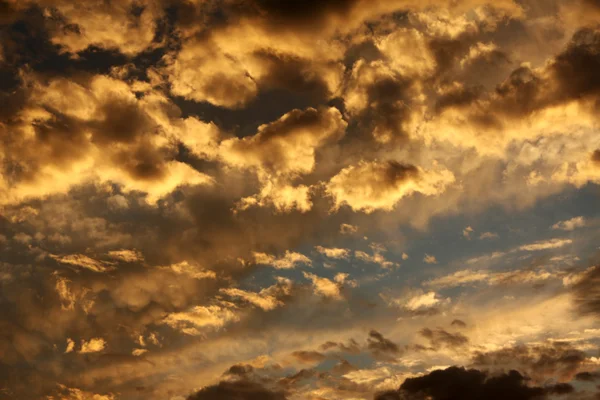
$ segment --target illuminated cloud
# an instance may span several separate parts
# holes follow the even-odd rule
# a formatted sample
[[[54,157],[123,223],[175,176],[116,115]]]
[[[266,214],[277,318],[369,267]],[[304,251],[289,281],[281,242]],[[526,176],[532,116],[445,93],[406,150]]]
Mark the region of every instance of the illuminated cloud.
[[[320,253],[324,255],[329,258],[338,259],[346,259],[348,258],[350,253],[348,249],[338,248],[327,248],[320,246],[316,246],[315,249]]]
[[[578,216],[580,217],[574,217],[568,220],[556,222],[553,226],[552,224],[552,229],[555,230],[560,230],[571,231],[578,228],[583,227],[586,225],[586,221],[584,217]]]
[[[89,270],[98,273],[107,272],[113,269],[111,265],[101,261],[94,259],[82,254],[73,254],[71,255],[60,256],[56,255],[50,255],[50,259],[51,258],[61,263],[71,265]]]
[[[259,253],[257,252],[253,254],[254,260],[257,264],[268,265],[272,266],[277,269],[288,269],[295,268],[299,264],[312,265],[312,262],[309,258],[302,254],[294,252],[286,251],[284,256],[280,258],[276,258],[275,256],[264,253]]]
[[[234,310],[216,305],[210,306],[197,306],[186,312],[178,312],[169,314],[163,319],[163,323],[188,335],[201,335],[207,329],[220,329],[229,323],[238,321],[239,317]]]
[[[573,241],[570,239],[563,239],[556,238],[545,241],[541,241],[521,246],[517,249],[524,251],[538,251],[543,250],[560,248],[567,245],[571,244]]]
[[[427,263],[428,264],[437,264],[438,262],[435,256],[433,255],[425,254],[424,259],[423,257],[423,262]]]
[[[107,345],[106,341],[102,338],[93,338],[88,341],[82,341],[81,348],[78,352],[83,354],[87,353],[92,353],[99,352],[105,349],[106,345]]]
[[[0,386],[4,395],[16,399],[80,400],[335,399],[510,399],[591,398],[597,396],[600,339],[597,252],[597,187],[600,182],[599,106],[600,102],[600,8],[596,1],[478,0],[317,0],[293,1],[257,0],[88,0],[0,0],[0,331]]]
[[[339,287],[338,283],[332,281],[326,278],[320,277],[316,275],[307,272],[303,272],[304,277],[312,281],[314,291],[318,294],[328,298],[337,299],[341,299],[340,287]]]
[[[454,181],[454,175],[449,170],[442,170],[438,172],[428,171],[423,171],[413,165],[405,165],[395,162],[369,162],[361,161],[357,165],[344,168],[328,182],[326,187],[327,193],[334,199],[334,209],[338,209],[345,204],[355,211],[362,211],[366,213],[371,213],[379,209],[387,211],[391,211],[401,199],[414,193],[420,193],[427,196],[432,196],[443,193],[447,185]]]

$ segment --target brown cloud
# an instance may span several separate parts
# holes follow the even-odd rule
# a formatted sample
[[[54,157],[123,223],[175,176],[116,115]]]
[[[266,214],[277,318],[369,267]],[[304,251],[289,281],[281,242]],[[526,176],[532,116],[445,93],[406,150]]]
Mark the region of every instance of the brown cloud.
[[[521,400],[549,398],[549,394],[560,394],[573,392],[574,388],[569,385],[553,385],[548,387],[528,386],[526,377],[514,369],[507,373],[494,376],[475,369],[467,369],[456,367],[451,367],[444,370],[436,370],[424,376],[415,378],[409,378],[402,384],[397,392],[384,393],[377,396],[376,400],[413,399],[461,399],[468,400],[499,399],[509,399]]]
[[[446,347],[455,350],[468,344],[470,340],[465,336],[459,332],[453,333],[449,332],[441,328],[432,329],[428,328],[424,328],[419,332],[421,336],[427,339],[433,349],[438,349],[442,347]]]
[[[224,400],[228,399],[253,400],[283,400],[287,399],[284,393],[270,390],[257,383],[241,380],[231,382],[223,381],[213,386],[209,386],[202,389],[196,393],[188,397],[187,400]]]
[[[397,344],[386,338],[380,333],[374,330],[369,331],[369,336],[367,340],[367,346],[370,351],[377,357],[386,359],[393,358],[397,356],[401,353],[400,349]]]
[[[514,368],[527,373],[538,382],[542,382],[549,377],[554,377],[566,381],[571,380],[578,371],[585,366],[586,359],[586,355],[583,351],[573,348],[569,343],[556,342],[546,345],[519,345],[491,352],[484,353],[480,352],[476,353],[472,361],[474,366],[480,368],[505,369]]]

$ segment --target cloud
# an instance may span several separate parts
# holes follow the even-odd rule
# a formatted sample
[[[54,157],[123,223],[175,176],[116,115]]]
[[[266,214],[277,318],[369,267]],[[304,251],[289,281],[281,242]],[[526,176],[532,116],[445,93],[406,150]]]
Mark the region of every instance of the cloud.
[[[263,289],[258,293],[246,291],[235,288],[224,288],[220,289],[220,292],[235,298],[240,298],[266,311],[270,311],[284,304],[279,298],[290,294],[292,283],[288,280],[283,278],[279,278],[279,282],[272,286]]]
[[[463,399],[467,400],[500,399],[510,398],[517,400],[548,398],[547,395],[557,392],[559,388],[555,386],[548,387],[528,386],[526,377],[514,370],[495,376],[489,375],[485,372],[474,369],[467,369],[456,367],[451,367],[444,370],[436,370],[421,377],[409,378],[402,384],[397,392],[390,392],[381,394],[376,397],[377,400],[398,399],[403,398],[412,399],[429,398],[433,400],[444,399]],[[566,392],[574,392],[574,387],[568,386]]]
[[[329,258],[338,259],[346,259],[349,257],[349,253],[350,253],[348,249],[336,248],[327,248],[320,246],[316,246],[317,251],[322,254]]]
[[[427,254],[426,253],[423,259],[423,263],[424,262],[428,264],[437,264],[438,262],[435,256]]]
[[[421,295],[415,296],[409,299],[405,305],[405,309],[406,308],[411,311],[417,311],[417,310],[430,308],[439,304],[443,301],[435,292],[428,292]]]
[[[205,387],[199,391],[187,397],[187,400],[209,400],[232,399],[257,400],[286,400],[287,398],[283,392],[273,391],[257,383],[243,380],[237,381],[222,381],[215,385]]]
[[[499,235],[493,232],[483,232],[479,237],[480,240],[489,239],[495,239],[499,237]]]
[[[590,314],[600,314],[600,293],[597,286],[600,282],[600,269],[598,266],[594,266],[584,272],[583,276],[572,286],[572,290],[574,301],[580,312]]]
[[[530,244],[520,246],[517,250],[526,251],[537,251],[551,249],[559,248],[572,243],[573,241],[570,239],[563,239],[556,238],[544,241],[540,241]]]
[[[561,273],[554,273],[544,269],[536,270],[516,270],[502,272],[493,272],[486,270],[464,270],[458,271],[452,274],[430,280],[425,282],[425,286],[437,287],[441,288],[463,286],[479,283],[484,283],[488,285],[517,284],[522,284],[542,282],[552,279],[560,279],[565,275]]]
[[[356,233],[358,231],[358,227],[350,224],[341,224],[340,227],[340,233],[347,235]]]
[[[354,256],[358,259],[365,262],[377,264],[384,268],[389,268],[398,267],[399,264],[388,260],[382,255],[380,250],[374,249],[373,254],[371,255],[365,252],[357,250],[354,252]]]
[[[276,121],[260,126],[257,133],[250,137],[239,139],[229,139],[222,142],[220,152],[224,161],[231,165],[246,168],[256,168],[259,172],[268,171],[275,176],[290,176],[306,174],[312,171],[315,166],[315,150],[329,141],[336,141],[343,136],[346,125],[339,111],[334,107],[319,109],[293,110],[283,116]]]
[[[463,229],[463,236],[468,239],[470,239],[470,235],[473,231],[473,228],[471,226],[467,226],[467,227]]]
[[[587,357],[586,353],[565,342],[557,341],[549,343],[510,346],[489,352],[475,352],[472,361],[473,365],[479,368],[485,368],[495,370],[515,368],[526,373],[537,382],[544,382],[550,377],[564,381],[570,381],[582,369],[586,368]]]
[[[270,265],[277,269],[288,269],[295,268],[299,264],[312,265],[312,261],[307,257],[299,253],[291,252],[286,250],[286,251],[283,257],[277,258],[275,256],[264,253],[254,252],[254,259],[257,264]]]
[[[296,351],[291,354],[296,360],[302,363],[307,363],[309,364],[318,363],[326,359],[325,355],[321,353],[314,351]]]
[[[188,335],[201,335],[204,330],[209,329],[220,329],[229,323],[238,321],[239,317],[235,311],[226,307],[215,305],[209,306],[194,306],[191,310],[184,312],[177,312],[168,314],[161,322]]]
[[[120,260],[126,262],[140,262],[144,260],[143,256],[139,251],[133,250],[122,249],[120,250],[109,251],[108,254],[109,257]]]
[[[370,162],[362,161],[357,164],[343,169],[327,183],[326,188],[328,195],[334,199],[334,209],[338,209],[343,205],[348,205],[353,211],[362,211],[368,214],[380,209],[387,211],[391,211],[401,199],[414,193],[420,193],[427,196],[434,196],[444,192],[446,186],[454,181],[454,175],[449,170],[431,171],[425,171],[411,165],[404,165],[392,161],[384,162],[374,161]]]
[[[584,217],[580,216],[578,217],[574,217],[568,220],[558,222],[551,226],[553,230],[560,230],[571,231],[578,228],[586,226],[586,221]]]
[[[393,342],[385,337],[377,331],[372,330],[369,332],[369,336],[367,340],[367,346],[370,351],[376,356],[385,358],[397,356],[401,354],[400,348]]]
[[[59,262],[65,264],[71,265],[83,268],[94,272],[101,273],[110,271],[114,268],[108,263],[96,260],[82,254],[73,254],[71,255],[60,256],[56,255],[50,255],[50,258],[54,259]]]
[[[81,348],[79,352],[83,354],[88,353],[92,353],[99,352],[105,349],[106,345],[107,345],[106,341],[102,338],[93,338],[88,341],[82,341]]]
[[[340,288],[338,284],[326,278],[320,277],[314,274],[303,272],[304,277],[312,281],[313,286],[315,293],[319,294],[325,297],[335,299],[341,299],[341,295]]]
[[[217,274],[213,271],[206,270],[196,265],[190,263],[186,261],[183,261],[178,263],[172,264],[169,266],[162,267],[160,268],[171,270],[177,274],[187,275],[193,278],[198,279],[215,279]]]
[[[457,332],[453,333],[447,331],[441,328],[434,329],[424,328],[418,333],[423,337],[427,339],[433,349],[437,349],[441,347],[446,347],[455,350],[469,343],[468,338],[462,334]]]

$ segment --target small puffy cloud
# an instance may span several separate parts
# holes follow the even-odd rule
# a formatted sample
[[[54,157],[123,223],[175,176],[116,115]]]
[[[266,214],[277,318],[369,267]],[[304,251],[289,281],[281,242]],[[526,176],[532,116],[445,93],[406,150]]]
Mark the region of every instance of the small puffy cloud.
[[[88,341],[82,341],[81,349],[80,349],[79,353],[85,354],[86,353],[90,353],[99,352],[105,349],[107,343],[106,342],[103,338],[93,338]]]
[[[340,225],[340,233],[347,235],[356,233],[358,231],[358,227],[354,225],[344,223]]]
[[[255,252],[253,253],[255,264],[269,265],[277,269],[290,269],[294,268],[299,264],[312,265],[312,261],[307,257],[301,253],[291,252],[286,250],[284,256],[279,258],[265,253]]]
[[[338,248],[327,248],[320,246],[315,246],[316,250],[320,253],[324,255],[329,258],[338,259],[347,259],[349,256],[350,252],[348,249]]]
[[[341,299],[340,287],[339,287],[338,283],[332,281],[326,278],[320,277],[314,274],[303,272],[304,277],[312,281],[313,286],[315,293],[319,294],[325,297],[335,299]]]
[[[137,348],[132,350],[132,355],[135,356],[140,356],[148,352],[148,349],[143,349]]]
[[[358,283],[354,280],[348,279],[350,275],[346,273],[337,273],[334,278],[334,281],[340,284],[341,285],[345,284],[352,287],[357,287]]]
[[[431,308],[446,300],[440,298],[435,292],[431,291],[429,292],[415,296],[407,300],[405,307],[406,308],[411,311],[417,311],[423,309]]]
[[[560,230],[571,231],[585,226],[586,222],[585,217],[579,216],[564,221],[560,221],[554,224],[552,227],[553,230]]]
[[[433,291],[425,292],[421,290],[410,290],[400,296],[391,296],[383,294],[381,296],[389,306],[396,307],[415,315],[429,315],[438,313],[440,308],[446,306],[451,302],[451,298],[445,298]]]
[[[73,352],[75,347],[75,343],[71,338],[67,338],[67,342],[65,352],[63,353],[69,353]]]
[[[472,227],[470,226],[466,226],[468,227],[464,228],[462,233],[465,238],[470,239],[470,236],[473,231],[474,231]]]
[[[437,264],[438,262],[435,256],[427,254],[426,253],[423,259],[423,263],[424,262],[428,264]]]
[[[355,165],[344,168],[326,184],[326,193],[334,199],[334,209],[338,209],[343,205],[348,205],[353,211],[362,211],[366,213],[371,213],[377,210],[391,211],[401,199],[414,193],[420,193],[427,196],[432,196],[442,194],[448,185],[454,181],[454,176],[449,170],[426,171],[411,165],[405,165],[392,161],[383,162],[375,161],[368,162],[362,161]]]

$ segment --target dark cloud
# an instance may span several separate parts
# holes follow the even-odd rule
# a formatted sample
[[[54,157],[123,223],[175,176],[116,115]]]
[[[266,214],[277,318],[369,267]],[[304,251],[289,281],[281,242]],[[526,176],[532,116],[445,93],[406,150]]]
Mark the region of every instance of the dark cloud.
[[[431,346],[435,349],[442,347],[447,347],[453,349],[459,348],[469,343],[469,339],[461,333],[452,333],[445,330],[441,328],[433,329],[428,328],[424,328],[418,333],[429,341]]]
[[[597,96],[600,92],[600,78],[597,72],[600,68],[600,30],[597,28],[583,28],[574,34],[566,50],[557,56],[552,64],[551,69],[559,84],[558,93],[566,100],[575,99],[592,95]]]
[[[587,355],[582,351],[574,348],[567,343],[555,342],[551,344],[532,346],[520,345],[492,352],[484,353],[476,353],[472,361],[474,366],[481,368],[515,368],[525,372],[532,377],[540,381],[550,377],[557,377],[564,380],[570,380],[584,364]]]
[[[600,373],[596,372],[591,372],[583,371],[585,372],[580,372],[575,375],[574,379],[578,381],[585,381],[589,382],[594,381],[598,379],[600,379]]]
[[[460,328],[464,328],[468,325],[463,321],[458,319],[456,319],[451,322],[451,326]]]
[[[315,351],[296,351],[290,354],[300,362],[307,363],[317,363],[324,360],[327,357],[323,354]]]
[[[253,0],[250,2],[256,5],[260,13],[264,15],[269,24],[280,29],[299,28],[311,28],[323,23],[328,16],[344,17],[359,0],[328,0],[322,1],[316,0],[300,1],[288,1],[284,2],[277,0]]]
[[[370,351],[376,356],[385,357],[393,357],[398,355],[401,353],[400,349],[397,344],[386,338],[380,333],[374,330],[369,331],[369,336],[367,340],[367,346]]]
[[[408,378],[401,386],[397,392],[384,393],[377,396],[375,400],[422,400],[426,399],[435,400],[502,400],[507,399],[522,400],[545,399],[550,394],[563,394],[570,393],[574,390],[572,386],[565,384],[552,385],[547,387],[528,386],[526,377],[514,370],[500,375],[490,375],[485,372],[474,369],[467,369],[456,367],[451,367],[444,370],[436,370],[424,376],[415,378]]]
[[[286,400],[287,398],[283,392],[273,391],[257,383],[241,380],[239,381],[223,381],[215,385],[206,387],[194,394],[188,397],[187,400]]]
[[[263,50],[258,50],[255,55],[264,65],[267,70],[264,78],[260,80],[259,84],[266,89],[284,89],[288,90],[296,95],[307,95],[315,104],[323,103],[331,94],[326,82],[324,81],[310,61],[290,54],[280,54],[273,51]],[[331,67],[336,68],[335,63]]]
[[[573,286],[573,292],[574,300],[579,309],[582,313],[589,314],[600,315],[600,267],[595,266],[588,271],[587,271],[579,282]]]
[[[389,393],[378,396],[376,400],[395,399],[429,399],[433,400],[442,399],[448,400],[457,399],[465,400],[488,399],[545,399],[549,395],[562,395],[574,392],[573,386],[566,384],[558,384],[541,387],[527,386],[527,379],[518,372],[513,370],[508,373],[494,376],[477,370],[452,367],[445,370],[437,370],[423,377],[407,379],[402,385],[397,393]]]

